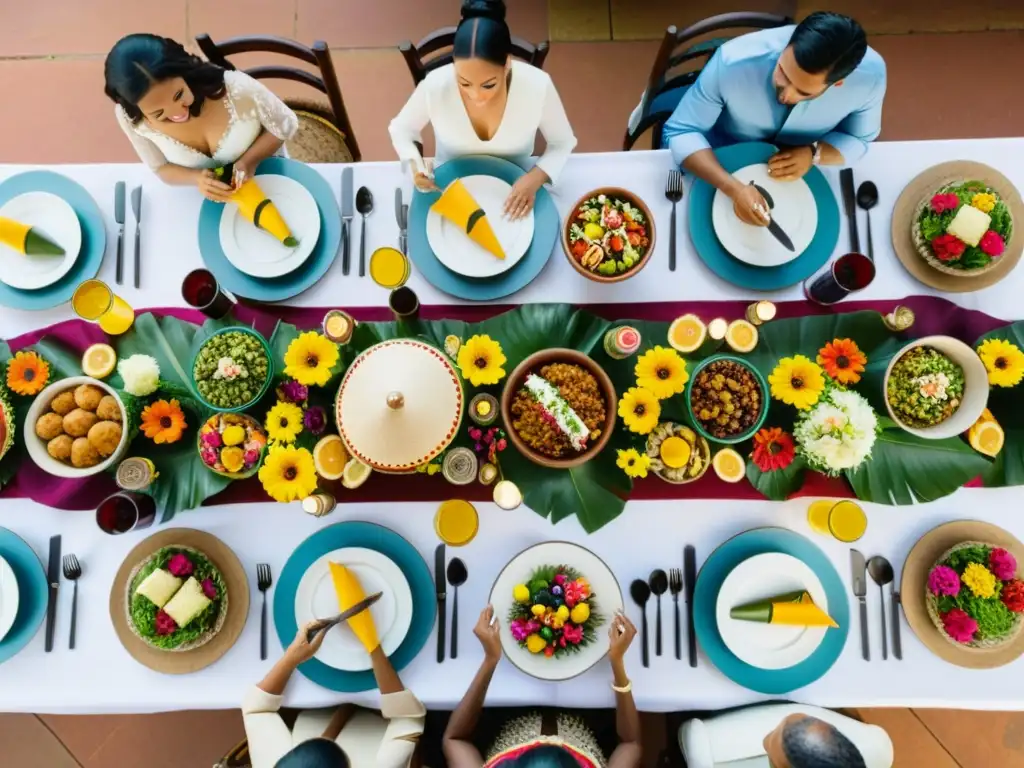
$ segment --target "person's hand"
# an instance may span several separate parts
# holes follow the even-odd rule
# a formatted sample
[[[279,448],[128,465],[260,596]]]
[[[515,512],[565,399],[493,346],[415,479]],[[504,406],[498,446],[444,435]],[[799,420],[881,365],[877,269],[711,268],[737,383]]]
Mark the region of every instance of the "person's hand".
[[[427,193],[439,191],[439,189],[435,182],[433,174],[432,163],[430,160],[424,160],[424,170],[414,170],[413,179],[415,187],[421,192]]]
[[[209,200],[220,203],[224,203],[229,202],[234,191],[232,187],[222,181],[218,180],[212,169],[204,169],[200,173],[197,179],[197,185],[200,192]]]
[[[286,655],[298,665],[312,658],[320,648],[326,635],[327,631],[321,631],[317,633],[311,642],[307,642],[307,631],[319,622],[312,621],[299,628],[297,635],[289,647],[286,651]]]
[[[779,181],[794,181],[803,177],[813,166],[813,149],[810,145],[781,151],[772,156],[768,162],[768,171],[772,178]]]
[[[236,160],[233,166],[233,176],[230,182],[231,186],[236,190],[240,188],[245,181],[253,177],[255,173],[255,169],[244,156]]]
[[[502,652],[499,631],[500,626],[498,621],[494,619],[494,611],[492,606],[488,605],[482,612],[474,628],[474,633],[482,645],[487,659],[496,662],[500,659]]]
[[[613,616],[609,633],[609,657],[612,662],[621,662],[627,650],[631,644],[637,633],[636,627],[624,613],[618,613]]]
[[[754,226],[767,226],[770,220],[769,208],[761,194],[751,185],[742,185],[731,195],[734,205],[734,212],[741,221]]]
[[[505,202],[504,213],[510,220],[518,220],[527,215],[534,205],[536,194],[545,181],[540,173],[530,172],[520,177],[513,186]]]

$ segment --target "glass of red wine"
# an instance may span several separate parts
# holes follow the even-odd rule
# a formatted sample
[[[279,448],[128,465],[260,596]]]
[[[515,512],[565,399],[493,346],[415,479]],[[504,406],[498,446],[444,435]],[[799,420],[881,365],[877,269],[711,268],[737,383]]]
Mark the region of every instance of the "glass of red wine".
[[[833,261],[825,271],[809,278],[804,283],[804,293],[809,300],[822,305],[829,305],[837,303],[853,293],[864,289],[873,281],[876,272],[874,261],[862,254],[855,252],[850,252]]]
[[[98,526],[107,534],[118,535],[149,527],[155,521],[156,507],[154,499],[149,495],[125,491],[121,491],[110,496],[102,501],[97,509],[96,518]]]
[[[188,304],[212,319],[220,319],[229,313],[235,303],[231,295],[222,290],[214,275],[209,270],[200,268],[189,273],[184,279],[182,286],[182,296]]]
[[[420,307],[417,295],[407,286],[402,286],[392,291],[389,297],[389,306],[397,321],[408,320],[415,320],[418,316]]]

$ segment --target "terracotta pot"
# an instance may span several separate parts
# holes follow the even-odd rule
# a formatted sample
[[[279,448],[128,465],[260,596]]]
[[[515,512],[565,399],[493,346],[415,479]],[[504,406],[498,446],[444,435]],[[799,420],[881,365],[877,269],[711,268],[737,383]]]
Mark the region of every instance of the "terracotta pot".
[[[626,280],[638,273],[649,261],[654,251],[655,243],[655,222],[651,211],[644,201],[634,193],[619,187],[603,187],[590,191],[575,202],[563,224],[562,237],[563,250],[568,260],[575,270],[589,279],[601,283],[614,283]],[[624,273],[611,276],[606,276],[586,269],[573,257],[569,240],[569,233],[575,211],[587,200],[602,194],[608,197],[613,197],[626,200],[641,210],[645,217],[648,232],[649,244],[645,253],[638,263]]]

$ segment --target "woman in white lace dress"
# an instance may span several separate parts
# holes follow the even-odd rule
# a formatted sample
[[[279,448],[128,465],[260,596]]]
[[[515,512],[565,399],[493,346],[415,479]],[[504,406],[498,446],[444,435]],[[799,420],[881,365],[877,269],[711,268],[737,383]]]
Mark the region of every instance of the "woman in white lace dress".
[[[167,184],[197,186],[208,199],[225,203],[232,191],[231,181],[236,188],[264,158],[283,153],[284,142],[293,137],[298,128],[297,115],[269,90],[246,73],[222,69],[189,53],[175,40],[148,34],[133,34],[121,39],[108,54],[105,64],[106,95],[115,102],[115,116],[141,159]],[[234,164],[234,179],[218,180],[212,169]]]

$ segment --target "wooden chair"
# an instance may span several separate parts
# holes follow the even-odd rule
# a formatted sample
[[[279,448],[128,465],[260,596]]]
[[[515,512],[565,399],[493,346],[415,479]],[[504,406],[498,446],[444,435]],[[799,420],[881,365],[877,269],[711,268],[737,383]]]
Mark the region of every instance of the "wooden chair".
[[[328,101],[327,105],[314,101],[286,100],[298,116],[300,126],[297,134],[288,144],[288,152],[292,158],[305,162],[345,162],[360,161],[361,155],[342,96],[336,73],[327,44],[317,40],[310,48],[289,39],[272,36],[235,37],[216,44],[207,33],[196,36],[197,44],[209,61],[227,69],[236,69],[227,57],[244,53],[269,53],[296,58],[319,69],[319,75],[297,67],[282,65],[260,65],[244,71],[255,79],[283,79],[305,84],[325,95]]]
[[[415,84],[418,85],[428,73],[451,62],[453,57],[451,49],[454,42],[456,27],[446,27],[429,34],[414,46],[411,41],[402,42],[398,47],[405,59]],[[550,47],[547,41],[542,42],[535,46],[520,38],[512,37],[513,55],[541,69]]]
[[[641,135],[653,128],[652,149],[662,149],[664,126],[686,91],[697,79],[703,66],[720,47],[735,35],[694,42],[698,38],[728,30],[741,29],[751,30],[775,28],[795,23],[790,17],[771,14],[750,12],[720,14],[703,20],[681,31],[674,26],[668,27],[654,62],[641,103],[631,117],[623,142],[623,149],[629,151]],[[679,70],[684,65],[697,65],[680,73]]]

